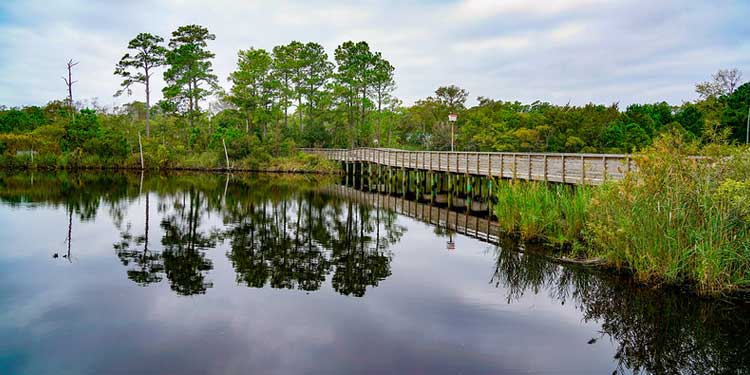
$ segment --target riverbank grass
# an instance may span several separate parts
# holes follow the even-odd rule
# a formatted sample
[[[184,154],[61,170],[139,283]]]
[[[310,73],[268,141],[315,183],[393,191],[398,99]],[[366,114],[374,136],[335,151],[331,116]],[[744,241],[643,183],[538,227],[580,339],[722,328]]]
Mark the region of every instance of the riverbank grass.
[[[527,241],[545,242],[559,248],[574,249],[574,255],[586,259],[599,259],[616,268],[630,270],[639,281],[652,284],[691,284],[703,295],[750,288],[750,150],[743,148],[699,149],[697,145],[686,143],[679,137],[667,136],[660,139],[638,159],[638,173],[627,176],[623,181],[611,182],[599,187],[574,187],[536,183],[521,183],[503,182],[498,185],[496,214],[501,228]],[[710,155],[705,158],[691,158],[697,154]]]

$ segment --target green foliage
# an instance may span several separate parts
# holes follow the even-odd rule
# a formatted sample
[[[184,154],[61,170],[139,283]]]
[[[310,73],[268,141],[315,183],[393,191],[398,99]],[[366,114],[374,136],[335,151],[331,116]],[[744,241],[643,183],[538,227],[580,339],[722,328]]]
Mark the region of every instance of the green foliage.
[[[49,123],[49,121],[41,107],[31,106],[20,109],[13,108],[4,111],[0,111],[0,133],[19,132],[25,132],[32,131],[36,128]]]
[[[211,59],[216,55],[207,49],[208,41],[215,40],[215,35],[210,33],[207,28],[197,25],[181,26],[173,32],[169,42],[169,49],[165,55],[168,68],[164,73],[164,79],[167,84],[163,89],[164,98],[172,104],[168,109],[173,109],[186,116],[192,125],[200,114],[200,102],[218,89],[218,78],[213,72]]]
[[[749,150],[737,150],[713,159],[693,160],[689,156],[701,153],[696,144],[687,143],[678,135],[667,134],[659,139],[638,162],[639,173],[630,176],[623,181],[605,186],[596,190],[592,200],[586,238],[590,245],[587,255],[601,258],[614,265],[631,269],[637,278],[645,282],[692,283],[702,292],[713,293],[750,286],[750,221],[746,220],[749,192],[747,183],[732,179],[736,175],[747,175],[746,168],[750,160]]]
[[[75,116],[74,120],[65,125],[65,133],[62,142],[62,147],[64,151],[71,151],[77,148],[82,148],[88,141],[100,136],[101,132],[101,126],[95,111],[88,109],[82,109],[79,114]]]
[[[750,82],[741,86],[734,92],[720,99],[726,104],[721,115],[721,122],[726,128],[731,129],[732,139],[740,143],[745,143],[746,137],[748,116],[750,116]]]
[[[123,77],[122,85],[122,90],[118,91],[116,96],[122,94],[123,90],[130,94],[132,84],[136,83],[146,85],[148,90],[150,79],[154,69],[164,64],[167,50],[161,44],[165,40],[161,37],[147,33],[140,33],[128,43],[128,49],[133,50],[135,54],[126,53],[117,64],[114,74]]]

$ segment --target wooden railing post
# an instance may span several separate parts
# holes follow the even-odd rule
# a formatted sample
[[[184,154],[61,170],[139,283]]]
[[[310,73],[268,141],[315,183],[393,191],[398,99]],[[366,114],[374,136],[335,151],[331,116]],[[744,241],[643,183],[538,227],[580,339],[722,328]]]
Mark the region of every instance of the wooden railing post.
[[[476,174],[479,175],[480,175],[480,166],[479,153],[476,153]]]
[[[585,184],[585,158],[583,155],[580,157],[581,163],[581,183],[582,185]]]
[[[504,154],[500,154],[501,158],[500,163],[500,178],[503,179],[505,178],[504,171]]]
[[[487,173],[490,178],[492,177],[492,155],[491,153],[487,153],[488,161],[488,173]]]
[[[467,152],[465,155],[466,160],[465,167],[465,174],[468,175],[470,171],[469,170],[469,155]]]
[[[530,154],[527,154],[528,162],[528,179],[526,180],[531,181],[532,179],[532,154],[528,153]]]
[[[626,158],[627,164],[627,172],[629,173],[631,170],[631,158],[629,157]]]

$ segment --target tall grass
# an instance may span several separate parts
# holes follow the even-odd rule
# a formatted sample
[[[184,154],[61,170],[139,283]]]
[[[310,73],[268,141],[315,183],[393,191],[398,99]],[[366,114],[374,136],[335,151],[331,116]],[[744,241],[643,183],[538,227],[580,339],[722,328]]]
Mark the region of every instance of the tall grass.
[[[620,182],[599,188],[593,196],[585,238],[589,244],[586,248],[586,255],[601,258],[616,266],[629,268],[639,280],[651,283],[694,284],[699,291],[709,294],[750,286],[750,170],[747,166],[750,159],[750,150],[738,150],[702,160],[689,159],[689,155],[700,152],[695,146],[683,143],[679,137],[666,137],[659,140],[638,162],[639,172]]]
[[[515,182],[501,181],[498,185],[496,192],[497,204],[495,213],[501,228],[507,232],[519,235],[522,240],[529,241],[544,242],[558,246],[568,245],[581,238],[586,220],[586,215],[590,201],[591,190],[587,187],[573,187],[565,185],[551,185],[539,182]]]
[[[498,185],[496,214],[501,228],[527,241],[545,242],[554,246],[570,248],[572,244],[580,256],[600,259],[616,267],[630,270],[638,280],[648,283],[689,284],[703,294],[713,294],[733,290],[750,288],[750,149],[727,149],[703,159],[694,159],[690,155],[707,154],[710,150],[686,143],[679,136],[667,135],[659,140],[637,160],[639,171],[620,181],[593,188],[543,184],[502,182]]]

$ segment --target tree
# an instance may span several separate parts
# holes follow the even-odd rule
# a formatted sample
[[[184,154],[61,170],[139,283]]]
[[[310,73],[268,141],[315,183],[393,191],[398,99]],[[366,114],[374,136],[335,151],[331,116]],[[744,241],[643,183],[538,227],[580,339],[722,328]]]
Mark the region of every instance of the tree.
[[[73,84],[77,82],[72,80],[72,68],[76,66],[80,62],[75,62],[71,59],[66,63],[67,69],[67,73],[68,71],[67,77],[61,77],[65,83],[67,87],[68,93],[68,104],[70,112],[74,118],[75,116],[75,112],[73,99],[72,88]]]
[[[100,136],[101,130],[101,124],[97,116],[95,111],[88,109],[84,109],[80,111],[80,116],[76,116],[71,122],[65,124],[65,133],[62,142],[62,149],[68,151],[72,151],[77,148],[81,148],[90,140]]]
[[[371,86],[372,72],[375,60],[375,56],[367,43],[363,41],[355,43],[350,40],[337,47],[334,55],[337,65],[336,84],[338,94],[344,101],[348,116],[351,146],[355,147],[355,136],[357,123],[360,127],[365,125],[366,108],[368,92]]]
[[[326,93],[323,91],[332,74],[333,68],[333,64],[328,61],[328,56],[323,47],[319,43],[310,42],[305,44],[300,51],[301,69],[302,77],[298,89],[300,94],[300,98],[304,98],[307,104],[308,110],[308,122],[312,120],[314,116],[314,111],[321,101],[321,97]],[[300,131],[303,131],[302,116],[302,112],[300,107]],[[301,106],[301,99],[299,103]]]
[[[273,70],[275,78],[279,84],[279,91],[280,95],[279,104],[284,113],[284,128],[288,128],[288,110],[291,104],[291,99],[296,96],[294,84],[300,80],[298,71],[299,65],[298,57],[303,44],[297,41],[293,41],[287,45],[283,45],[274,47],[272,52],[273,58]]]
[[[465,109],[465,105],[468,95],[467,91],[455,85],[448,86],[443,86],[438,88],[435,92],[436,97],[442,104],[448,108],[448,110],[454,113]]]
[[[381,141],[382,106],[384,102],[389,99],[396,86],[394,78],[394,68],[388,61],[384,59],[380,53],[377,53],[375,58],[374,67],[372,75],[372,81],[373,91],[377,105],[378,119],[376,137],[378,145],[380,145]]]
[[[702,135],[705,125],[705,119],[703,114],[695,104],[689,103],[685,103],[674,116],[675,121],[679,122],[683,128],[694,136],[700,138]]]
[[[165,40],[161,37],[147,33],[140,33],[128,43],[128,50],[134,50],[135,54],[126,53],[116,66],[114,74],[123,77],[121,85],[122,89],[118,90],[115,96],[120,96],[125,90],[130,96],[132,84],[136,83],[145,85],[146,105],[146,137],[150,137],[150,79],[155,68],[164,65],[165,61],[166,48],[160,44]]]
[[[730,69],[721,69],[712,75],[712,81],[708,81],[696,84],[696,91],[699,95],[701,99],[707,99],[713,97],[718,97],[731,94],[739,87],[742,81],[742,72],[735,68]]]
[[[199,102],[212,94],[218,87],[217,77],[213,72],[211,59],[216,55],[207,49],[207,42],[215,39],[215,35],[210,33],[207,28],[197,25],[180,26],[172,35],[169,42],[169,49],[166,53],[166,63],[169,67],[164,74],[164,79],[168,85],[162,90],[165,98],[174,104],[175,108],[188,117],[192,129],[195,117],[200,114]]]
[[[278,83],[274,78],[272,70],[273,65],[272,56],[265,50],[251,48],[247,50],[241,50],[238,55],[237,69],[230,74],[229,80],[232,84],[229,100],[243,111],[246,115],[246,131],[249,132],[249,123],[252,119],[254,125],[262,124],[263,132],[265,134],[266,124],[271,116],[271,108],[274,98],[277,94]]]
[[[731,129],[733,139],[741,143],[746,142],[748,138],[748,116],[750,116],[750,82],[744,84],[735,90],[732,94],[722,97],[725,106],[721,116],[721,122],[724,128]]]
[[[465,90],[454,85],[439,87],[435,92],[438,101],[447,109],[449,113],[456,113],[460,110],[465,109],[465,104],[468,94]],[[454,143],[453,139],[454,135],[454,122],[451,122],[450,128],[451,132],[451,152],[454,148]]]

